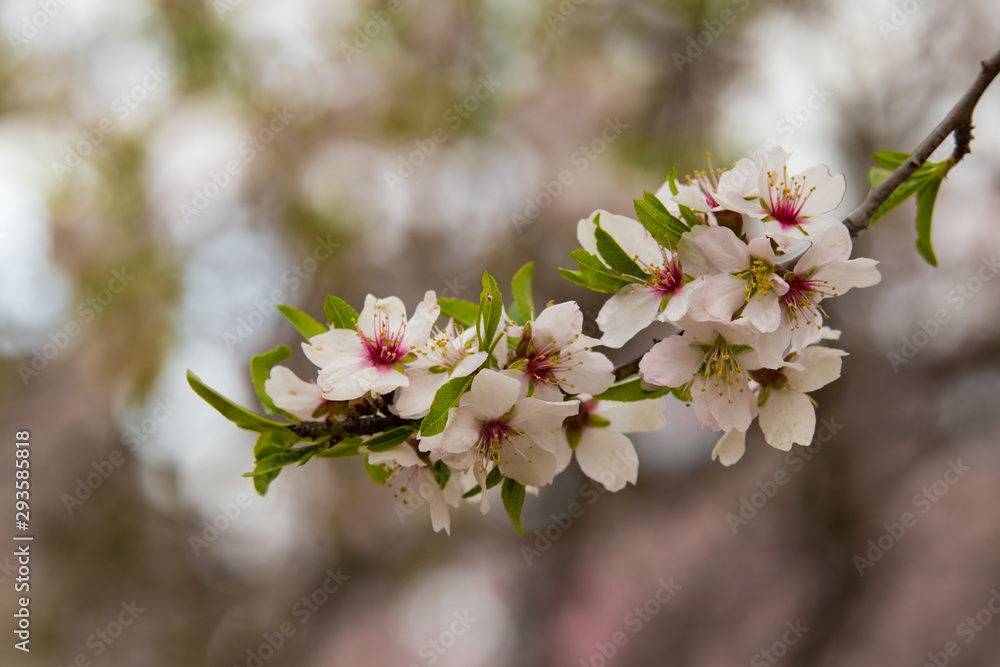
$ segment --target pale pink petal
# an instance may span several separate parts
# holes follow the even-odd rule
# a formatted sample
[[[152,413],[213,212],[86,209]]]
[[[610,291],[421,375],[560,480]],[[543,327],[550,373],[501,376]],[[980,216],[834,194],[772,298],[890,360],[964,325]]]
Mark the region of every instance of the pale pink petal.
[[[728,227],[714,227],[696,237],[695,242],[714,266],[724,273],[734,273],[747,269],[750,263],[750,256],[747,246]]]
[[[629,402],[603,401],[598,402],[594,412],[610,421],[612,428],[623,433],[646,432],[659,430],[666,425],[663,414],[664,404],[664,398]]]
[[[577,414],[579,410],[579,402],[575,400],[560,402],[549,402],[530,397],[518,400],[510,424],[528,434],[538,431],[546,431],[560,428],[566,418]]]
[[[835,261],[818,268],[810,278],[823,281],[829,289],[834,291],[835,295],[839,296],[854,288],[862,288],[871,286],[879,283],[881,279],[880,273],[876,267],[877,261],[868,257],[845,261]]]
[[[503,474],[525,485],[538,486],[543,486],[552,482],[555,474],[556,464],[556,458],[554,454],[540,447],[534,447],[528,450],[527,438],[517,441],[517,450],[511,443],[505,442],[498,453],[498,464]]]
[[[713,449],[711,456],[712,460],[718,460],[723,466],[731,466],[740,460],[744,454],[746,449],[745,440],[746,435],[745,431],[731,430],[723,434]]]
[[[807,348],[794,357],[794,361],[802,365],[804,370],[787,369],[783,372],[788,381],[791,388],[804,393],[809,393],[827,385],[841,376],[842,359],[847,353],[841,350],[833,348],[815,346]]]
[[[691,381],[698,371],[706,354],[685,335],[672,336],[654,345],[640,360],[640,371],[643,378],[647,381],[662,387],[679,387]]]
[[[604,333],[600,344],[613,348],[619,348],[652,322],[658,314],[662,294],[658,291],[638,285],[631,284],[624,287],[606,302],[598,314],[596,322]]]
[[[768,445],[787,452],[795,442],[807,447],[813,438],[816,420],[814,408],[807,395],[792,389],[785,389],[770,392],[766,402],[760,409],[759,423]]]
[[[520,384],[517,380],[490,369],[486,369],[478,373],[473,380],[470,391],[462,397],[460,405],[467,405],[472,408],[477,418],[483,421],[500,418],[516,403],[520,388]]]
[[[832,175],[826,165],[816,165],[804,171],[800,176],[804,181],[806,191],[809,193],[800,213],[801,217],[808,218],[828,213],[839,206],[846,191],[846,180],[843,174]]]
[[[567,362],[569,367],[558,376],[561,381],[563,390],[572,394],[580,393],[597,394],[603,392],[615,382],[614,365],[603,353],[584,351],[582,352],[575,352]]]
[[[634,484],[637,478],[638,458],[633,445],[627,436],[611,428],[585,428],[576,451],[576,458],[582,472],[590,478],[601,483],[608,491],[619,491],[628,483]]]
[[[729,321],[737,310],[746,303],[746,294],[747,284],[745,280],[728,273],[713,275],[707,279],[701,293],[703,300],[702,304],[707,314],[712,318],[719,321]]]

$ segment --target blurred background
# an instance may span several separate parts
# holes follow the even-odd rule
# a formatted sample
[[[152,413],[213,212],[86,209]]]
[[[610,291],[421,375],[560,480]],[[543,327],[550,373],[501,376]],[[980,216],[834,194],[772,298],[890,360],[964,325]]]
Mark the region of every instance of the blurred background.
[[[390,2],[219,0],[5,0],[0,9],[0,405],[0,495],[5,525],[13,526],[14,432],[29,428],[32,442],[32,639],[30,656],[13,649],[10,628],[0,652],[3,665],[409,666],[634,665],[994,665],[999,659],[1000,548],[1000,265],[1000,89],[996,83],[979,104],[973,153],[952,173],[939,195],[934,238],[941,267],[929,268],[915,253],[912,202],[859,238],[855,253],[879,259],[883,284],[839,298],[829,311],[848,352],[841,381],[817,394],[821,424],[814,447],[789,454],[769,449],[754,428],[744,460],[727,470],[708,459],[714,440],[678,402],[666,406],[667,430],[638,437],[640,483],[610,495],[571,469],[524,507],[526,539],[518,538],[498,504],[485,519],[473,504],[452,512],[452,536],[432,533],[426,509],[400,517],[390,491],[372,484],[357,459],[321,460],[285,471],[262,499],[241,474],[252,468],[253,435],[236,429],[194,395],[185,382],[186,368],[231,399],[256,409],[248,368],[250,356],[300,338],[272,306],[284,301],[320,316],[328,292],[360,307],[366,293],[401,296],[411,309],[426,290],[475,300],[484,268],[505,283],[522,262],[536,261],[536,301],[576,299],[592,320],[602,300],[558,279],[556,266],[572,266],[576,221],[598,207],[630,215],[633,198],[658,188],[672,165],[683,174],[705,167],[706,150],[719,167],[778,143],[793,152],[793,167],[824,163],[849,177],[842,218],[863,198],[872,150],[911,150],[947,112],[998,46],[996,2],[687,0],[394,0]],[[12,546],[0,549],[0,614],[13,624],[15,560]],[[298,354],[291,365],[304,374],[311,366]]]

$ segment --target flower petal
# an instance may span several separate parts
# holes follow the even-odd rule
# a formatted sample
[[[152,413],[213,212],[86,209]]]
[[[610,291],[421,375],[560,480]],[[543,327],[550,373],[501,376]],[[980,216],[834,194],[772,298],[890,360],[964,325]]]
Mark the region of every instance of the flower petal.
[[[800,392],[807,393],[817,390],[839,378],[841,374],[842,358],[848,354],[840,349],[817,346],[813,346],[805,349],[795,357],[794,361],[802,365],[804,370],[787,369],[782,372],[788,380],[790,387]]]
[[[695,242],[714,266],[724,273],[733,273],[744,270],[750,265],[750,256],[747,246],[728,227],[714,227],[696,237]]]
[[[744,454],[746,447],[745,445],[746,431],[730,430],[725,433],[719,440],[713,450],[711,456],[712,460],[718,460],[724,466],[731,466],[740,460]]]
[[[768,444],[782,451],[789,451],[795,442],[804,446],[809,445],[813,437],[816,420],[814,407],[806,395],[793,389],[784,389],[770,392],[765,404],[760,407],[759,421],[761,429]]]
[[[661,293],[653,289],[629,283],[609,299],[600,310],[596,322],[604,333],[600,344],[613,348],[619,348],[652,322],[658,314],[661,298]]]
[[[609,491],[618,491],[625,487],[626,483],[635,483],[637,478],[638,458],[633,445],[629,438],[621,433],[610,428],[585,428],[576,451],[576,458],[582,472],[592,479],[599,482]]]
[[[679,387],[691,381],[696,374],[704,360],[705,354],[700,348],[693,344],[686,332],[682,335],[669,337],[653,346],[640,360],[640,371],[643,379],[656,385],[666,387]]]
[[[623,433],[646,432],[658,430],[666,426],[663,410],[665,403],[663,398],[630,402],[598,401],[594,412],[610,421],[612,428]]]
[[[478,419],[483,420],[497,419],[510,410],[517,400],[521,383],[514,378],[502,374],[493,370],[487,369],[478,373],[472,381],[471,390],[462,397],[460,404],[470,406]]]

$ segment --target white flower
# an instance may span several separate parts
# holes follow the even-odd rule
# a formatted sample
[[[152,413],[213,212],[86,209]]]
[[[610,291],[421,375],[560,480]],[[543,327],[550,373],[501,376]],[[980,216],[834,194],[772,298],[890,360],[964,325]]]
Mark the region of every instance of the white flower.
[[[583,315],[576,303],[571,301],[549,306],[525,325],[521,333],[531,335],[527,345],[522,341],[521,358],[510,364],[510,375],[517,377],[526,385],[528,394],[547,401],[561,401],[562,390],[570,394],[584,393],[595,394],[603,392],[614,382],[614,366],[605,355],[590,350],[591,346],[601,344],[599,340],[582,335]],[[509,328],[509,335],[516,335],[517,328]]]
[[[348,329],[335,329],[313,337],[302,346],[306,355],[320,370],[318,384],[328,400],[348,400],[361,397],[367,393],[384,394],[409,384],[409,379],[403,374],[403,363],[412,360],[407,357],[426,342],[440,311],[434,291],[428,291],[412,317],[407,321],[405,305],[396,296],[377,300],[371,293],[366,297],[365,306],[358,318],[356,331]]]
[[[693,405],[701,424],[715,430],[746,430],[750,426],[756,411],[756,397],[749,385],[748,371],[761,368],[758,352],[753,348],[757,334],[746,320],[730,323],[706,323],[688,322],[682,335],[671,336],[653,346],[640,360],[640,373],[644,380],[658,386],[678,388],[689,385]]]
[[[842,360],[847,352],[832,348],[814,346],[797,353],[792,353],[786,360],[786,366],[778,370],[761,371],[758,375],[767,377],[767,384],[763,386],[759,414],[759,423],[768,445],[784,451],[790,450],[793,442],[807,447],[813,439],[816,421],[814,402],[806,394],[825,386],[840,377]]]
[[[467,376],[481,366],[487,356],[486,351],[478,351],[475,329],[462,329],[450,321],[445,328],[432,334],[423,346],[415,350],[417,359],[405,365],[405,373],[410,383],[397,391],[393,410],[402,417],[411,419],[423,416],[429,410],[436,392],[450,379]]]
[[[783,276],[789,288],[781,297],[782,313],[781,323],[777,331],[783,346],[790,344],[800,350],[819,340],[825,314],[820,304],[825,298],[838,296],[854,288],[868,287],[880,283],[881,276],[876,267],[878,261],[868,258],[849,260],[852,248],[849,234],[842,224],[829,229],[820,237],[814,239],[813,244],[798,260],[793,270]]]
[[[654,431],[665,427],[665,421],[662,414],[664,403],[663,398],[631,402],[599,401],[587,396],[581,396],[579,413],[565,422],[563,428],[565,438],[560,439],[557,451],[557,472],[561,472],[568,464],[574,451],[581,471],[590,478],[601,483],[608,491],[619,491],[628,483],[634,484],[637,478],[638,458],[632,443],[624,433]]]
[[[427,465],[408,444],[404,444],[384,452],[370,453],[367,461],[373,465],[380,465],[391,473],[385,485],[396,489],[394,495],[404,507],[397,513],[402,520],[407,510],[420,503],[415,501],[415,496],[418,495],[428,502],[434,532],[438,532],[443,529],[450,535],[450,514],[447,506],[458,507],[462,492],[458,477],[450,478],[442,491],[434,474]]]
[[[787,164],[790,154],[778,147],[767,152],[757,162],[756,177],[749,177],[741,195],[737,197],[732,190],[719,193],[720,203],[729,208],[763,220],[766,233],[783,247],[824,232],[831,225],[840,225],[838,221],[822,216],[839,206],[846,191],[846,180],[842,174],[832,175],[826,165],[813,166],[800,174],[789,175]]]
[[[326,416],[315,418],[312,415],[325,400],[319,387],[312,383],[304,381],[288,368],[283,366],[273,366],[270,371],[269,377],[264,384],[265,391],[276,407],[290,414],[303,421],[320,421],[325,420]]]
[[[709,259],[722,273],[708,277],[701,293],[704,309],[711,318],[718,321],[729,321],[739,308],[743,308],[742,316],[748,320],[761,332],[772,332],[779,327],[781,311],[779,297],[788,291],[788,285],[775,272],[775,257],[769,238],[755,238],[746,244],[737,237],[733,231],[725,227],[715,227],[697,237],[695,241]]]
[[[691,298],[701,286],[702,280],[690,278],[691,271],[700,276],[706,262],[694,242],[695,234],[684,234],[675,253],[661,246],[638,221],[603,211],[597,211],[588,219],[581,220],[578,225],[578,239],[585,250],[597,255],[595,218],[599,215],[600,225],[639,266],[646,275],[626,277],[632,281],[609,299],[598,314],[597,323],[604,333],[600,343],[613,348],[621,347],[636,334],[655,320],[676,322],[687,314]],[[685,266],[690,274],[685,276]]]
[[[471,468],[485,492],[485,475],[495,462],[503,474],[525,485],[541,486],[552,482],[556,469],[555,452],[563,419],[578,413],[578,401],[549,402],[523,396],[522,382],[489,369],[478,372],[470,389],[461,399],[458,406],[450,411],[446,427],[441,434],[420,439],[420,450],[430,452],[455,470]]]

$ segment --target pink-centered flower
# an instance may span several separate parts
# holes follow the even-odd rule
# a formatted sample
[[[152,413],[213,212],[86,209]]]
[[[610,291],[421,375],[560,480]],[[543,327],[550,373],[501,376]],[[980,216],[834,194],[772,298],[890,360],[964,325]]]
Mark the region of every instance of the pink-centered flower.
[[[420,439],[419,448],[442,460],[454,470],[470,469],[485,490],[485,476],[495,464],[503,474],[525,485],[541,486],[552,482],[556,469],[555,451],[560,429],[565,418],[578,413],[578,401],[550,402],[524,396],[524,386],[517,379],[493,370],[482,370],[476,376],[469,391],[463,395],[457,407],[450,410],[446,427],[441,434]],[[483,493],[484,512],[489,508]]]
[[[640,331],[655,320],[675,322],[687,315],[692,298],[702,286],[703,280],[690,277],[713,271],[694,242],[697,234],[689,232],[683,235],[675,253],[659,244],[639,222],[626,217],[598,210],[590,218],[581,220],[578,225],[578,239],[584,249],[598,255],[595,233],[597,226],[595,219],[599,216],[600,225],[636,263],[645,276],[622,276],[630,282],[607,301],[598,314],[597,323],[604,333],[600,343],[611,348],[621,347]]]
[[[320,370],[317,383],[327,400],[348,400],[361,397],[367,393],[386,394],[410,383],[403,371],[404,364],[415,359],[415,350],[425,343],[440,312],[434,292],[428,291],[412,317],[407,319],[405,305],[396,297],[378,299],[369,294],[366,298],[364,310],[358,315],[357,329],[334,329],[312,338],[302,346],[305,354]]]
[[[416,418],[425,415],[429,409],[436,393],[448,380],[469,375],[481,366],[487,357],[487,352],[478,350],[475,328],[463,329],[450,321],[443,329],[434,331],[423,345],[415,350],[416,358],[405,365],[405,374],[409,380],[409,384],[399,389],[393,407],[395,412],[405,418]]]

